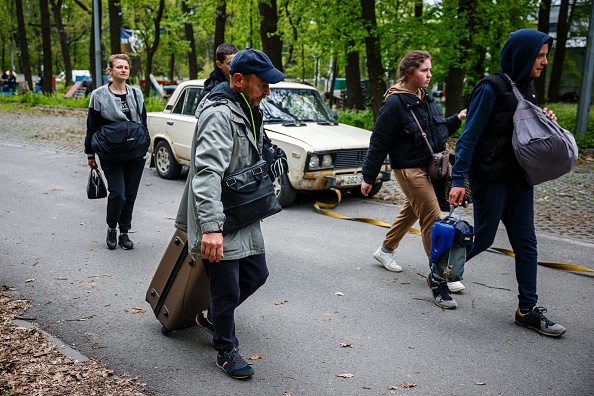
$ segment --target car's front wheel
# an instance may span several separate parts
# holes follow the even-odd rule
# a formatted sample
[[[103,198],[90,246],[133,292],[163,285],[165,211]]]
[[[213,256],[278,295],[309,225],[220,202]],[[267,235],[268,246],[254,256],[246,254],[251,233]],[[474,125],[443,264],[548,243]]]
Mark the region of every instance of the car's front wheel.
[[[279,177],[273,181],[274,192],[280,204],[284,208],[290,206],[294,201],[298,192],[292,187],[288,178],[287,174],[283,174]]]
[[[367,197],[368,198],[372,197],[378,193],[381,189],[383,185],[383,181],[378,183],[374,184]],[[351,194],[358,197],[362,197],[365,198],[365,197],[361,192],[361,187],[359,186],[351,189],[350,190]]]
[[[176,161],[172,151],[168,143],[162,140],[156,145],[154,153],[155,167],[158,174],[161,178],[168,179],[173,179],[177,178],[181,174],[182,166]]]

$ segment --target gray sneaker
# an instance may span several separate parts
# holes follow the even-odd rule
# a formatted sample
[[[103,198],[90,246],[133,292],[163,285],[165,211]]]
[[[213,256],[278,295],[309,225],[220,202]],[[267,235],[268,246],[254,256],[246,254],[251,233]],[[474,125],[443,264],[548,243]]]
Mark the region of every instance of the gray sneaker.
[[[372,256],[378,261],[388,270],[394,272],[401,272],[403,271],[402,267],[397,264],[394,258],[394,252],[387,253],[382,251],[381,245]]]
[[[447,309],[457,309],[457,302],[451,297],[451,293],[449,289],[445,280],[439,281],[434,279],[431,274],[427,278],[427,283],[431,290],[433,294],[435,304],[440,307]]]
[[[518,308],[515,314],[515,324],[524,327],[532,329],[544,335],[552,337],[558,337],[562,335],[566,332],[566,328],[550,320],[543,315],[547,312],[546,308],[534,306],[531,311],[523,315]]]

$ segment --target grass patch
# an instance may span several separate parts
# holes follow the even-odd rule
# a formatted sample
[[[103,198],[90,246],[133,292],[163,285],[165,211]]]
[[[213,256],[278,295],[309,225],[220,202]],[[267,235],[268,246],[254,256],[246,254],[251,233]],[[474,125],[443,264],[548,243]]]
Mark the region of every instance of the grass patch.
[[[12,95],[0,95],[0,104],[17,103],[31,105],[38,105],[62,107],[73,108],[88,108],[90,99],[90,96],[76,99],[74,98],[65,98],[63,93],[54,93],[50,95],[27,93],[28,94]],[[145,104],[147,112],[156,111],[162,111],[166,104],[166,100],[159,97],[151,97],[145,100]]]

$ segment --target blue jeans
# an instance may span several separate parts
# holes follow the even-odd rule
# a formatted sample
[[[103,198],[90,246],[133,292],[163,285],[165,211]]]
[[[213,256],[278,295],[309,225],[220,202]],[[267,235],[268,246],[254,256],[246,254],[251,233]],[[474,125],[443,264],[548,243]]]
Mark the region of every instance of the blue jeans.
[[[515,267],[518,290],[519,308],[531,308],[535,306],[538,300],[537,292],[537,243],[534,224],[534,199],[533,188],[522,179],[498,180],[479,180],[469,179],[474,210],[474,223],[475,239],[474,246],[467,257],[467,261],[492,246],[500,220],[505,225],[509,240],[515,254]]]
[[[265,283],[269,274],[264,253],[235,260],[228,260],[212,263],[203,258],[204,267],[209,279],[210,291],[210,315],[215,331],[213,337],[213,342],[216,350],[220,353],[230,350],[239,344],[235,333],[235,319],[234,315],[235,309]]]
[[[100,163],[106,179],[109,191],[106,221],[109,228],[115,228],[118,224],[121,233],[127,233],[131,228],[132,214],[145,163],[145,157],[140,157],[129,161],[115,162],[101,161]]]

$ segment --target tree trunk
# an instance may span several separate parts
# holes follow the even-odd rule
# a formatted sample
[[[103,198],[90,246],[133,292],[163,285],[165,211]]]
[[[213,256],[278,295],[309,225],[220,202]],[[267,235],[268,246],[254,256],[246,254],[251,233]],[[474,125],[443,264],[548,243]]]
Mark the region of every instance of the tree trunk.
[[[165,5],[165,0],[159,0],[159,7],[157,11],[157,14],[153,20],[154,30],[154,40],[153,44],[149,46],[147,44],[146,52],[147,56],[146,61],[144,96],[149,98],[150,94],[150,89],[151,85],[150,76],[152,72],[152,65],[154,57],[159,45],[160,39],[160,24],[163,16]]]
[[[120,39],[122,24],[122,19],[121,0],[108,0],[108,9],[110,28],[110,48],[111,54],[118,54],[122,52],[121,45],[121,37]]]
[[[377,25],[375,7],[375,0],[360,0],[362,11],[362,17],[367,33],[365,40],[366,54],[366,63],[370,84],[370,88],[371,104],[374,120],[377,118],[383,99],[386,88],[384,77],[384,71],[382,63],[380,42],[376,31]]]
[[[421,0],[415,0],[414,11],[414,17],[419,20],[422,21],[423,5],[423,1]]]
[[[51,31],[50,16],[48,0],[39,0],[40,9],[41,27],[43,58],[43,64],[44,68],[43,73],[43,81],[42,92],[45,94],[52,94],[52,64]]]
[[[258,4],[261,17],[260,29],[260,33],[262,44],[262,51],[267,54],[276,68],[282,71],[284,70],[282,60],[282,41],[280,33],[278,31],[278,13],[276,0],[260,0]]]
[[[189,68],[189,79],[196,79],[198,74],[197,56],[196,49],[196,43],[194,35],[193,25],[191,22],[187,22],[184,24],[185,34],[185,38],[189,43],[190,49],[190,53],[188,54]],[[182,11],[186,16],[190,14],[190,8],[189,8],[186,0],[183,0],[181,4],[182,8]]]
[[[93,89],[95,89],[103,85],[103,62],[100,68],[102,71],[101,76],[96,76],[96,70],[95,63],[96,65],[95,52],[95,19],[93,14],[94,10],[90,12],[91,24],[91,31],[89,45],[89,58],[90,70],[93,83],[94,84]],[[102,8],[103,7],[99,7],[98,13],[99,13],[98,20],[99,18],[99,27],[98,29],[101,35]],[[101,46],[100,47],[101,54],[103,54]],[[103,61],[103,55],[99,58]]]
[[[569,0],[562,0],[560,6],[557,27],[557,35],[555,47],[555,54],[552,67],[548,93],[548,100],[555,103],[560,95],[559,89],[560,90],[561,77],[566,50],[566,44],[568,33],[568,23]]]
[[[216,60],[216,48],[221,44],[225,42],[225,33],[227,16],[226,11],[226,1],[222,1],[221,5],[218,6],[217,9],[215,27],[214,45],[213,56],[213,64]]]
[[[345,108],[349,109],[364,110],[364,104],[361,86],[361,77],[359,61],[360,61],[359,52],[354,48],[355,42],[351,40],[348,44],[346,58],[347,62],[345,71],[346,77],[346,99]]]
[[[32,80],[30,57],[28,49],[28,43],[26,34],[26,30],[24,17],[22,0],[15,0],[15,5],[17,21],[17,25],[20,49],[21,53],[21,59],[24,76],[31,91],[34,87]]]
[[[448,115],[458,112],[465,108],[465,103],[463,95],[464,82],[466,75],[466,69],[465,65],[469,58],[469,50],[473,48],[472,35],[476,28],[476,9],[477,5],[474,0],[459,0],[458,15],[466,15],[466,21],[465,34],[460,38],[459,45],[460,51],[458,59],[449,67],[448,74],[445,79],[446,87],[445,114]]]
[[[53,11],[55,24],[58,33],[61,50],[62,55],[64,63],[65,81],[65,86],[68,87],[72,84],[72,65],[69,48],[67,35],[66,30],[63,24],[61,13],[62,6],[63,4],[63,0],[50,0],[51,6]]]
[[[173,51],[170,56],[169,65],[168,76],[168,80],[171,82],[175,81],[174,80],[175,60],[175,54]]]
[[[549,34],[550,28],[550,24],[549,20],[550,18],[551,0],[541,0],[538,16],[538,26],[537,30],[544,33]],[[539,105],[544,104],[545,100],[546,91],[545,87],[546,81],[546,77],[547,67],[541,72],[541,76],[534,81],[537,94],[537,101]]]

